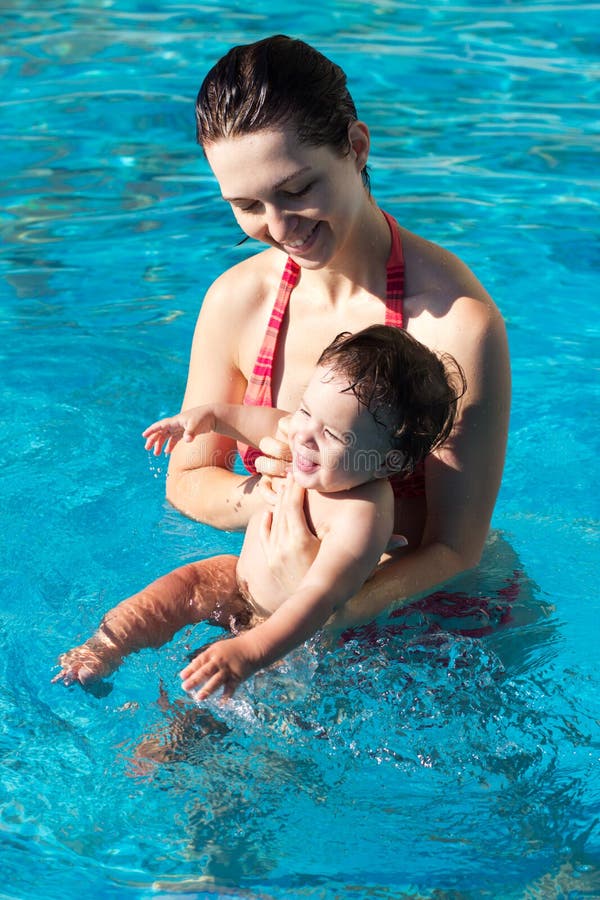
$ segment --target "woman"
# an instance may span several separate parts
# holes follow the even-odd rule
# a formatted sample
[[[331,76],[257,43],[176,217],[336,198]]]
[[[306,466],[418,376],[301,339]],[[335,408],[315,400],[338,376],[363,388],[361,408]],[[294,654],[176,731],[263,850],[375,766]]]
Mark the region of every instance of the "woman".
[[[407,546],[385,561],[339,618],[339,626],[372,618],[392,603],[419,595],[479,562],[503,470],[510,401],[510,370],[504,323],[494,303],[469,269],[452,254],[401,227],[378,207],[370,192],[367,170],[370,130],[358,118],[341,69],[305,43],[277,35],[251,45],[233,48],[207,75],[197,99],[197,136],[225,199],[244,233],[269,247],[227,271],[210,287],[202,306],[194,338],[183,409],[214,401],[253,403],[295,409],[321,350],[340,332],[384,322],[402,327],[433,350],[454,355],[464,371],[468,387],[452,437],[408,482],[395,485],[395,531],[403,535]],[[230,440],[211,434],[174,450],[167,480],[167,498],[185,514],[222,529],[244,529],[253,510],[264,501],[258,472],[283,474],[286,442],[260,445],[265,455],[258,459],[240,447],[249,475],[234,474],[235,448]],[[278,494],[273,514],[265,520],[264,536],[277,578],[292,589],[306,572],[317,548],[303,515],[302,491],[294,487]],[[187,568],[186,578],[202,583],[208,575],[202,561]],[[231,558],[222,557],[221,588],[236,584],[228,576]]]

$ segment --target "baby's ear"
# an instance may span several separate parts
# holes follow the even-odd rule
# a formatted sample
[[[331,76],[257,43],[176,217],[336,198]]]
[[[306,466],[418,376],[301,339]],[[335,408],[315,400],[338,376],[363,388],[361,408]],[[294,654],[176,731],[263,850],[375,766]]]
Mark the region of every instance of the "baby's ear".
[[[407,473],[406,460],[406,454],[399,450],[395,449],[390,449],[387,453],[381,467],[377,471],[377,478],[389,477],[400,472]]]

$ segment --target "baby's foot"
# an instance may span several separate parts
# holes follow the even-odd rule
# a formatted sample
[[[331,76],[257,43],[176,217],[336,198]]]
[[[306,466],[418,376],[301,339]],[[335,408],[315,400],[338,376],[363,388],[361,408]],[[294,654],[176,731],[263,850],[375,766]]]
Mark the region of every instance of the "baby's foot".
[[[122,658],[115,645],[109,642],[104,636],[94,635],[85,643],[66,652],[59,657],[59,663],[62,668],[60,672],[52,678],[52,684],[61,681],[67,686],[77,682],[83,685],[98,681],[110,675],[122,663]]]

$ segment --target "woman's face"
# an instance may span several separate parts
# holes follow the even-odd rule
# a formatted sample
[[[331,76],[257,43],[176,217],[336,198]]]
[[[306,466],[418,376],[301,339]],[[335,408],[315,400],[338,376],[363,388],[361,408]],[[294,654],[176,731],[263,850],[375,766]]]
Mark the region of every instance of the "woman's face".
[[[328,146],[316,147],[300,143],[293,129],[268,130],[221,140],[205,147],[206,156],[219,184],[223,198],[229,202],[239,225],[247,235],[281,250],[303,267],[317,269],[328,264],[342,248],[368,197],[362,181],[361,173],[368,151],[368,130],[360,123],[354,123],[349,130],[351,145],[348,155],[341,156]]]

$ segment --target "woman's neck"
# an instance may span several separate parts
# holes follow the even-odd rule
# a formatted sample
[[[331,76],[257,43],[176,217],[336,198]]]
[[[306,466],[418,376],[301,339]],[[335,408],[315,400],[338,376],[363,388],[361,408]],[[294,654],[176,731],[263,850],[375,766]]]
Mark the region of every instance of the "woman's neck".
[[[391,249],[391,236],[389,226],[384,215],[373,199],[369,197],[364,214],[358,215],[356,225],[345,244],[327,266],[317,270],[302,269],[301,278],[305,287],[310,287],[325,301],[334,306],[342,306],[358,294],[368,293],[378,296],[385,295],[386,267]]]

